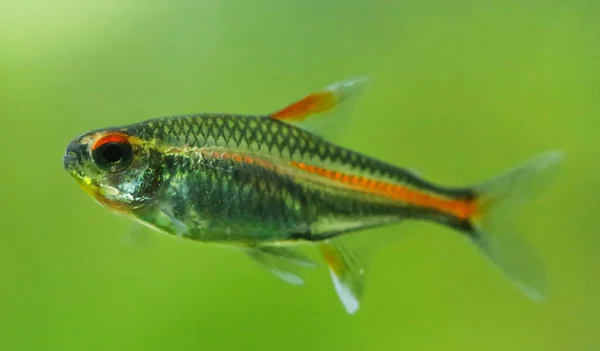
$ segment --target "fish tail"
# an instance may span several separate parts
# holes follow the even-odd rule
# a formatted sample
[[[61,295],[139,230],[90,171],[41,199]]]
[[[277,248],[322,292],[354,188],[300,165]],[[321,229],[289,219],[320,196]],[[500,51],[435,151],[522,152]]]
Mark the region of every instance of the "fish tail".
[[[525,163],[495,178],[474,187],[474,191],[477,195],[475,202],[475,209],[470,218],[472,230],[470,234],[472,241],[485,256],[493,263],[527,296],[535,301],[543,301],[548,295],[546,278],[543,265],[534,252],[520,237],[519,232],[514,225],[514,219],[523,205],[537,197],[554,176],[564,156],[562,151],[551,151],[537,156]]]
[[[548,293],[544,267],[534,251],[522,239],[515,225],[515,218],[525,204],[536,198],[551,181],[556,174],[564,155],[562,151],[551,151],[539,155],[525,163],[487,181],[468,188],[468,195],[452,201],[439,201],[434,196],[401,188],[395,192],[403,203],[410,200],[414,206],[434,209],[435,220],[465,234],[481,252],[513,282],[519,290],[534,301],[543,301]],[[361,236],[339,235],[323,240],[320,244],[321,253],[327,265],[335,290],[347,313],[354,314],[358,311],[365,291],[368,263],[365,242],[361,243]],[[399,237],[395,232],[394,236],[373,238],[369,237],[370,252],[377,246]]]

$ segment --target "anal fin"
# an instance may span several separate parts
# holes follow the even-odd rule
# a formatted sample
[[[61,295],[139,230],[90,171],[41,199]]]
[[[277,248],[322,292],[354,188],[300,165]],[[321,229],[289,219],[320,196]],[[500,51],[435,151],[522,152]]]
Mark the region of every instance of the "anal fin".
[[[360,256],[357,251],[349,249],[340,238],[336,238],[324,243],[320,245],[321,252],[328,266],[332,281],[337,294],[340,300],[349,314],[353,314],[357,312],[364,292],[366,271],[366,265]]]
[[[263,245],[246,248],[248,256],[265,268],[281,279],[293,285],[300,285],[305,283],[300,274],[297,269],[301,267],[312,268],[316,267],[316,263],[308,258],[297,250],[289,248]]]

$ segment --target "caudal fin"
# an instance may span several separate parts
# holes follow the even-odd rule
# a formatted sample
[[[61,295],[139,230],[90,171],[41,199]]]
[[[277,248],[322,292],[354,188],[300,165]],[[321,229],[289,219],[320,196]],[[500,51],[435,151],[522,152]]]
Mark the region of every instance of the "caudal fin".
[[[483,253],[490,260],[511,279],[522,292],[535,301],[541,301],[545,299],[548,293],[545,271],[543,265],[534,252],[521,238],[514,224],[516,215],[525,203],[536,198],[550,182],[555,174],[561,161],[564,157],[564,153],[560,151],[552,151],[540,155],[494,179],[479,185],[474,188],[478,195],[476,212],[473,218],[475,232],[472,237],[473,242]]]

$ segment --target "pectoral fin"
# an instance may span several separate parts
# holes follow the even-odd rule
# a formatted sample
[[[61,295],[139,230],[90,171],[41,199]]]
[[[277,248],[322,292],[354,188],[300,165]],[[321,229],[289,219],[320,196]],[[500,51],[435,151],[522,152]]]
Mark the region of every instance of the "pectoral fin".
[[[134,224],[128,232],[124,234],[121,240],[121,244],[126,247],[133,248],[138,248],[145,247],[150,245],[151,235],[150,229],[138,223],[134,223]]]
[[[162,211],[171,221],[175,229],[175,230],[177,237],[181,238],[185,237],[185,236],[189,230],[189,228],[183,223],[176,218],[175,217],[171,211],[164,209],[162,209]]]

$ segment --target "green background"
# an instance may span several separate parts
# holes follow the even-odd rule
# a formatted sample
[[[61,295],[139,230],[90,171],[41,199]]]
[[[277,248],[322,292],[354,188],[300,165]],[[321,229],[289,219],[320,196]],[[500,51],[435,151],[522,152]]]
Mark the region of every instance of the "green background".
[[[35,350],[182,350],[600,350],[600,289],[598,156],[600,151],[600,6],[594,1],[506,1],[388,0],[152,1],[1,0],[0,5],[0,198],[2,227],[0,243],[0,351]],[[89,130],[172,114],[202,112],[269,113],[324,85],[359,74],[371,74],[373,82],[354,108],[355,122],[340,141],[344,145],[390,162],[418,170],[426,178],[445,184],[465,185],[488,179],[542,151],[559,148],[568,153],[564,169],[544,197],[523,209],[519,224],[525,237],[544,259],[550,276],[551,298],[544,304],[531,303],[456,233],[433,224],[417,223],[371,230],[364,235],[404,235],[403,240],[390,242],[373,257],[362,308],[356,316],[348,316],[339,303],[325,269],[307,272],[305,287],[283,284],[238,252],[152,235],[148,245],[122,245],[133,224],[97,206],[62,169],[62,154],[69,140]]]

